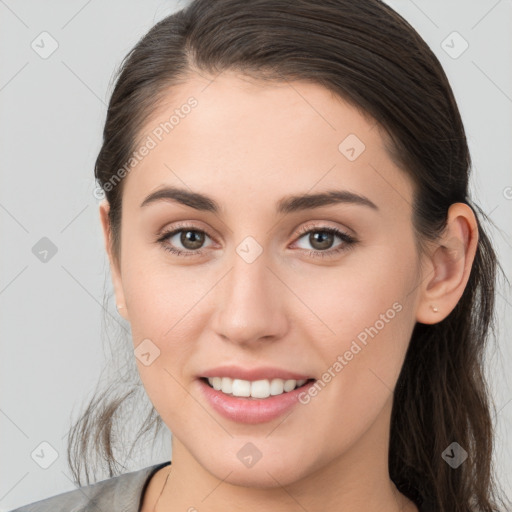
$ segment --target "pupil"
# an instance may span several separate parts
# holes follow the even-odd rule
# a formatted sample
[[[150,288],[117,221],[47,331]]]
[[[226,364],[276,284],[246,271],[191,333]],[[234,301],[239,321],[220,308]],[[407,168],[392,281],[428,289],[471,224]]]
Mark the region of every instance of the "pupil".
[[[320,244],[319,249],[329,249],[332,244],[332,239],[333,235],[332,233],[324,232],[315,232],[310,235],[310,242],[314,247],[317,242],[318,244],[318,239],[320,239]]]
[[[204,234],[200,233],[196,231],[186,231],[181,233],[181,242],[187,249],[191,250],[195,250],[199,248],[204,241]]]

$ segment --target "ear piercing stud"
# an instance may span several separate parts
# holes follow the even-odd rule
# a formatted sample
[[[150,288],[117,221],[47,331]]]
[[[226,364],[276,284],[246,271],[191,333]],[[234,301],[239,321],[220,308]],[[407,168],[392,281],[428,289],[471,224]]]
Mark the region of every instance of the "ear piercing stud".
[[[431,308],[434,313],[437,313],[439,311],[437,307],[432,305],[431,304]]]

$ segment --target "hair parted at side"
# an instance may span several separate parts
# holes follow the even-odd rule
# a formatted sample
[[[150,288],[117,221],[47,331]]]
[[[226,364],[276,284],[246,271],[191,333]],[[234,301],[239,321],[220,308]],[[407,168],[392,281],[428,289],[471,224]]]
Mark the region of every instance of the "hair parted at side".
[[[157,23],[126,56],[117,75],[109,105],[103,135],[103,143],[96,160],[95,175],[109,202],[113,254],[119,263],[123,180],[113,187],[105,187],[130,158],[141,136],[140,129],[174,85],[185,82],[194,72],[214,76],[230,69],[258,79],[278,82],[304,80],[320,84],[357,108],[361,113],[377,122],[392,160],[410,177],[415,186],[413,218],[418,244],[437,238],[445,226],[448,208],[454,201],[469,204],[477,216],[479,239],[474,263],[464,294],[451,314],[437,325],[416,324],[394,394],[390,433],[389,474],[400,491],[415,501],[428,498],[439,512],[488,512],[501,510],[492,462],[493,444],[492,402],[484,371],[484,354],[493,329],[497,260],[492,246],[481,223],[485,215],[470,199],[468,189],[471,161],[463,124],[450,84],[437,57],[411,25],[381,0],[195,0],[179,11]],[[132,374],[132,381],[117,381],[122,391],[113,398],[111,388],[92,398],[86,410],[72,428],[68,442],[68,462],[79,485],[82,463],[89,483],[90,451],[107,463],[110,477],[119,472],[114,452],[117,439],[118,415],[123,405],[142,385]],[[468,452],[468,459],[454,471],[440,455],[454,440]],[[162,427],[162,420],[152,408],[138,434]]]

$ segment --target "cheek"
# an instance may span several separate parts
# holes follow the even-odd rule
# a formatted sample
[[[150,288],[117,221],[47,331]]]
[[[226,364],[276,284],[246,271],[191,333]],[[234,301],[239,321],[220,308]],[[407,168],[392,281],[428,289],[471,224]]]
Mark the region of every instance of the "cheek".
[[[366,329],[370,329],[374,334],[374,327],[385,336],[385,332],[391,334],[395,330],[401,331],[399,327],[404,320],[408,325],[411,321],[411,313],[406,305],[415,302],[414,290],[417,283],[417,272],[415,247],[411,238],[398,239],[393,244],[375,245],[350,255],[342,265],[329,269],[330,275],[323,269],[325,276],[316,282],[306,277],[305,284],[307,288],[303,293],[314,304],[318,315],[330,329],[331,338],[346,341],[359,337],[364,343]]]
[[[183,324],[187,324],[197,310],[195,306],[199,304],[211,287],[215,277],[207,269],[199,270],[195,265],[185,266],[173,265],[167,260],[163,249],[157,249],[133,251],[125,261],[125,271],[123,277],[123,287],[133,333],[146,337],[152,337],[163,342],[176,336],[176,330],[182,329]]]
[[[410,299],[406,300],[409,276],[399,278],[396,274],[390,275],[385,286],[381,286],[382,274],[373,271],[367,266],[364,273],[347,275],[342,279],[332,279],[322,292],[311,286],[308,305],[315,310],[322,321],[312,317],[308,338],[312,342],[307,351],[309,358],[321,363],[316,392],[302,397],[305,417],[315,417],[320,448],[318,452],[327,456],[333,453],[342,453],[355,443],[375,423],[376,419],[389,405],[403,362],[414,323],[414,308]],[[386,270],[384,264],[381,269]]]
[[[193,340],[199,338],[201,326],[197,316],[201,308],[201,300],[211,287],[206,273],[203,280],[193,267],[174,269],[169,265],[163,265],[161,261],[139,258],[133,253],[125,261],[125,271],[123,277],[123,288],[127,307],[129,314],[134,353],[142,382],[151,400],[159,412],[171,406],[176,409],[186,398],[186,394],[180,384],[190,377],[189,363],[191,354],[195,349]],[[173,397],[172,405],[168,399],[169,395]]]
[[[315,315],[306,314],[311,318],[308,339],[313,340],[314,350],[324,364],[325,378],[336,382],[330,389],[337,389],[335,396],[350,400],[355,409],[360,408],[380,386],[383,392],[378,400],[382,401],[393,389],[401,369],[415,322],[415,295],[416,274],[414,266],[414,248],[407,251],[402,247],[400,251],[393,247],[382,251],[371,260],[362,258],[353,264],[331,269],[331,275],[322,280],[322,286],[317,286],[318,282],[307,277],[298,293],[301,297],[306,297],[308,305]],[[332,399],[338,400],[333,394]]]

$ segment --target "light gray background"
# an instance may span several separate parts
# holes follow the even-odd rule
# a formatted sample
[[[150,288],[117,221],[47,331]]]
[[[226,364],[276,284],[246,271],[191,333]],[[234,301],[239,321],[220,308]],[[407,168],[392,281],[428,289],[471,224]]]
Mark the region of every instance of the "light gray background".
[[[1,247],[0,284],[1,346],[0,369],[1,389],[0,510],[5,511],[27,503],[74,489],[66,461],[66,436],[72,414],[73,420],[91,394],[107,359],[102,307],[104,291],[112,292],[98,214],[98,201],[94,196],[93,166],[99,147],[113,72],[138,39],[159,20],[184,5],[160,0],[130,1],[69,0],[48,2],[0,0],[0,165],[1,175],[0,198]],[[416,28],[439,58],[451,82],[466,128],[475,169],[472,184],[476,200],[500,229],[491,231],[505,271],[511,276],[512,162],[512,2],[508,0],[401,0],[388,2]],[[505,370],[512,366],[511,334],[511,297],[507,286],[502,286],[498,296],[499,352],[489,352],[488,371],[497,411],[496,462],[500,481],[511,496],[511,448],[512,390]],[[169,438],[164,436],[160,449],[146,451],[126,462],[130,471],[171,458]],[[470,44],[467,50],[456,59],[447,54],[441,44],[455,30]],[[58,42],[58,49],[45,60],[30,45],[45,30]],[[44,236],[56,245],[58,252],[45,264],[35,257],[31,249]],[[47,470],[40,467],[30,454],[50,451],[41,442],[50,443],[59,456]],[[108,307],[111,323],[116,327],[114,301]],[[443,43],[460,50],[460,41]]]

